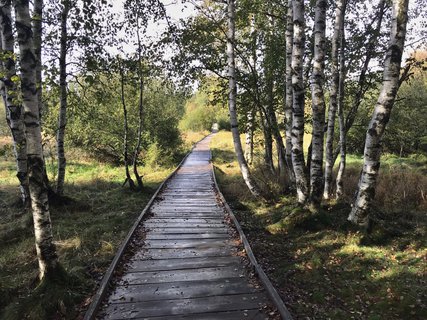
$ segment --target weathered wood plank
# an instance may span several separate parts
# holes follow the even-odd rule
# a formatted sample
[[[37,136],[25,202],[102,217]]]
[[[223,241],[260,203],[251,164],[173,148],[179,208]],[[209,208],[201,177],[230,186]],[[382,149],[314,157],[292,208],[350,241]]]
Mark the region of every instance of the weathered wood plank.
[[[220,247],[216,248],[212,248],[194,249],[145,249],[147,250],[137,252],[134,256],[134,259],[176,259],[181,258],[204,257],[208,257],[225,256],[230,255],[235,251],[230,247]]]
[[[269,320],[268,316],[260,310],[244,310],[240,311],[218,312],[209,313],[205,313],[185,315],[172,316],[150,317],[136,318],[134,319],[155,320],[242,320],[246,319],[255,320]]]
[[[224,220],[223,216],[219,216],[212,218],[194,218],[190,216],[188,217],[178,217],[175,215],[168,217],[154,217],[148,220],[147,219],[147,223],[152,223],[157,224],[174,222],[172,223],[184,223],[195,224],[199,223],[218,224],[223,224]]]
[[[121,286],[116,287],[109,299],[107,303],[139,302],[158,300],[184,299],[224,295],[228,295],[254,293],[259,292],[261,289],[248,284],[244,279],[239,278],[215,279],[191,281],[181,281],[170,283],[163,283],[135,285]]]
[[[176,249],[191,248],[195,248],[199,249],[216,247],[233,246],[233,242],[229,240],[219,239],[182,239],[178,240],[177,239],[173,240],[145,240],[144,243],[147,248],[154,249]]]
[[[219,223],[190,223],[192,222],[177,223],[173,221],[157,222],[151,222],[150,220],[146,222],[145,221],[144,226],[148,228],[175,228],[182,229],[190,227],[191,228],[217,228],[222,229],[226,228],[225,224],[221,222]]]
[[[188,228],[149,228],[149,231],[154,233],[173,234],[185,234],[194,233],[198,234],[211,233],[228,233],[228,229],[226,227],[220,228],[190,228],[186,227]]]
[[[105,319],[125,319],[141,317],[161,317],[175,315],[186,315],[211,312],[238,311],[251,310],[262,308],[265,302],[265,298],[261,295],[257,293],[250,294],[221,296],[174,300],[164,300],[143,302],[112,304],[107,307],[105,311],[106,316]]]
[[[138,271],[159,271],[191,269],[199,268],[218,267],[229,266],[237,264],[241,262],[241,258],[237,256],[221,256],[219,257],[211,257],[193,258],[189,258],[157,260],[137,260],[133,259],[127,266],[133,270]]]
[[[152,233],[148,233],[145,238],[146,239],[158,239],[162,240],[175,239],[228,239],[230,234],[226,233],[215,233],[211,232],[213,233],[206,233],[198,234],[200,233],[178,234],[172,234]]]

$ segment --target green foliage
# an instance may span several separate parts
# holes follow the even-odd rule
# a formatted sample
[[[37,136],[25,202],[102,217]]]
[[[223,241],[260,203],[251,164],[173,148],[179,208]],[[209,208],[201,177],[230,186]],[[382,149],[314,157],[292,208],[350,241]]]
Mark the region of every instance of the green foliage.
[[[123,146],[124,122],[123,107],[121,99],[120,78],[117,74],[97,74],[91,76],[90,82],[81,79],[80,83],[71,83],[69,91],[69,118],[66,130],[66,142],[69,146],[80,147],[85,149],[98,159],[107,161],[117,164],[123,163]],[[147,79],[145,83],[143,101],[143,117],[142,150],[143,155],[153,143],[159,148],[161,157],[165,160],[164,156],[171,157],[181,144],[178,123],[183,114],[184,94],[178,91],[172,83],[159,79]],[[129,72],[125,86],[125,102],[127,107],[129,132],[128,131],[129,152],[133,152],[137,139],[139,119],[138,107],[139,99],[138,86],[133,82],[135,75]],[[53,136],[57,127],[58,101],[58,94],[53,88],[49,93],[50,105],[50,111],[45,120],[45,131]]]
[[[215,77],[205,77],[203,83],[200,88],[187,102],[185,108],[185,114],[179,125],[183,131],[198,131],[211,130],[213,124],[218,123],[220,129],[230,130],[228,111],[225,107],[226,99],[223,94],[223,85],[225,84]]]

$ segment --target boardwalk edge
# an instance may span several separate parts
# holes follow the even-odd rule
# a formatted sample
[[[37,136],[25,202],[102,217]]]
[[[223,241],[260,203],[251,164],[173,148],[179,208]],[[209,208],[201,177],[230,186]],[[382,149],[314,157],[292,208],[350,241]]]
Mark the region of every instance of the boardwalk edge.
[[[272,284],[270,280],[258,263],[247,239],[237,219],[228,204],[219,188],[217,181],[213,164],[211,161],[211,166],[212,170],[213,178],[216,190],[225,209],[230,216],[239,234],[241,240],[243,244],[248,257],[256,272],[260,280],[264,286],[269,296],[278,310],[283,320],[292,320],[292,317],[286,306],[277,291]]]
[[[176,173],[191,153],[198,142],[207,137],[205,136],[194,144],[189,152],[185,156],[179,164],[171,174],[162,182],[153,195],[133,225],[125,239],[122,243],[118,251],[113,259],[102,280],[96,293],[93,297],[90,305],[84,316],[83,320],[90,320],[95,319],[96,314],[108,290],[114,271],[119,263],[121,258],[123,255],[127,246],[132,238],[136,230],[152,205],[154,201],[165,185]]]

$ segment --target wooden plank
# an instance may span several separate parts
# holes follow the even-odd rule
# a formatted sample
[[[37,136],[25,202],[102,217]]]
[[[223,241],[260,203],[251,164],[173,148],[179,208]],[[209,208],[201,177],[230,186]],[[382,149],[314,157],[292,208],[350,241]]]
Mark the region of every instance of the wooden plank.
[[[178,249],[187,248],[199,248],[197,249],[216,247],[231,246],[234,244],[230,240],[218,239],[181,239],[179,240],[175,239],[173,240],[145,240],[144,245],[152,249],[158,249],[173,248]]]
[[[256,288],[251,285],[245,280],[241,278],[230,278],[228,279],[214,279],[191,281],[181,281],[170,283],[163,283],[135,285],[121,286],[116,287],[108,300],[108,303],[138,302],[158,300],[184,299],[224,295],[245,294],[259,292],[263,289]]]
[[[149,228],[147,231],[154,233],[173,234],[187,234],[191,233],[194,234],[215,233],[227,233],[228,235],[228,228],[225,227],[221,228],[214,228],[216,227],[208,228],[162,228],[159,227],[155,228]]]
[[[227,226],[223,223],[190,223],[192,222],[176,223],[172,220],[168,220],[164,222],[151,222],[150,220],[146,220],[148,221],[144,222],[144,226],[148,228],[173,228],[182,229],[190,227],[193,228],[216,228],[223,229]]]
[[[237,256],[225,256],[223,257],[213,257],[191,258],[172,259],[158,260],[132,260],[127,266],[133,270],[138,271],[159,271],[191,269],[197,268],[218,267],[234,265],[241,262],[241,258]]]
[[[107,307],[105,311],[105,319],[112,319],[110,320],[144,317],[162,317],[174,315],[186,315],[211,312],[240,311],[247,310],[256,310],[262,307],[265,303],[265,298],[262,294],[256,293],[250,294],[206,297],[187,299],[162,300],[156,301],[112,304]]]
[[[156,223],[158,224],[171,222],[176,223],[185,223],[194,224],[199,223],[220,224],[224,224],[224,218],[218,215],[217,217],[209,218],[194,218],[190,216],[188,217],[178,217],[174,216],[166,217],[161,217],[155,216],[146,221],[152,223]]]
[[[146,235],[146,239],[158,239],[162,240],[175,239],[228,239],[230,234],[226,233],[206,233],[198,234],[200,233],[186,234],[169,234],[153,233],[149,233]]]
[[[204,313],[185,315],[170,316],[152,317],[135,318],[135,319],[154,320],[243,320],[247,319],[254,320],[269,320],[268,316],[260,310],[254,310],[231,311],[227,312],[222,312]]]
[[[230,248],[224,247],[214,248],[192,249],[145,249],[147,250],[137,252],[134,256],[134,259],[170,259],[187,258],[200,257],[221,256],[225,256],[230,255],[234,252],[230,246]]]

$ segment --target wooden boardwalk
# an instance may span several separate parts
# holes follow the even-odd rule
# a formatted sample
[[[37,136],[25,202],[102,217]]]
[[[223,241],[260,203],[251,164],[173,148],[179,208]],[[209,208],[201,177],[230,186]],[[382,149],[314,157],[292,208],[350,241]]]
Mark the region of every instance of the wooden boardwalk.
[[[267,319],[274,318],[267,313],[273,310],[265,307],[269,302],[264,288],[250,274],[246,259],[238,256],[242,249],[234,229],[230,227],[227,216],[218,198],[215,188],[210,161],[211,155],[209,147],[210,135],[198,143],[177,172],[166,184],[149,209],[149,214],[137,232],[141,239],[134,240],[134,248],[127,255],[127,262],[121,268],[120,276],[114,276],[114,287],[104,301],[95,319],[161,319],[165,320],[186,319]]]

